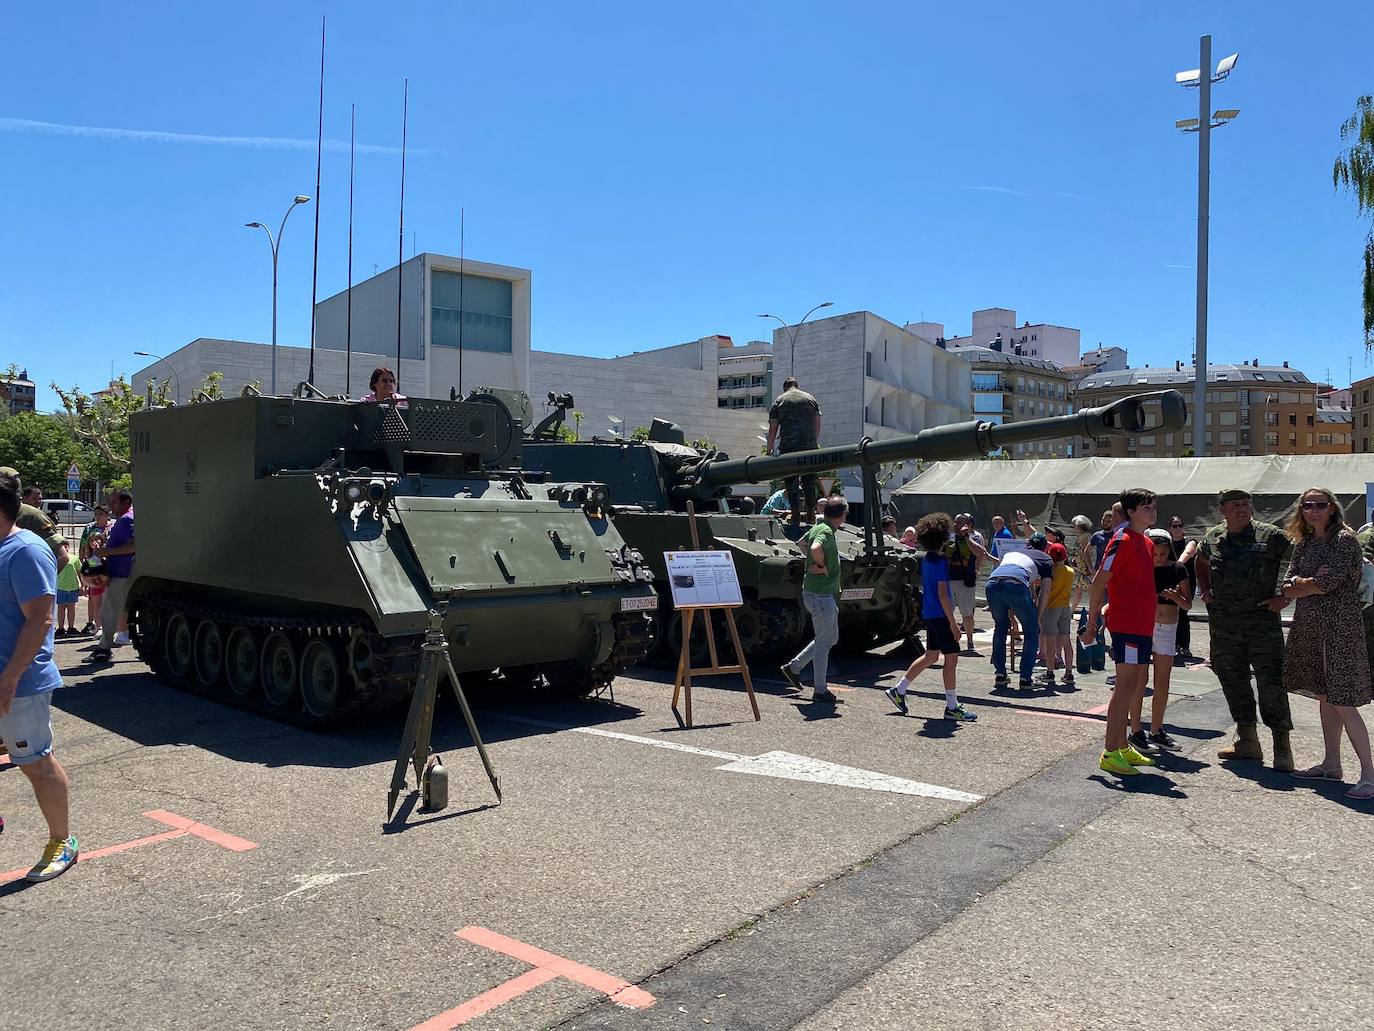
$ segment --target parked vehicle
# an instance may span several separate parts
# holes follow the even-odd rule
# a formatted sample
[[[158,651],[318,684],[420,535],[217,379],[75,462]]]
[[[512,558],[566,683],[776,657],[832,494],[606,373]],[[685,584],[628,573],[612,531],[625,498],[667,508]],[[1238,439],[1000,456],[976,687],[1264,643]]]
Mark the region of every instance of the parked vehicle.
[[[75,524],[82,525],[92,522],[95,517],[94,508],[82,502],[63,498],[45,498],[41,504],[42,510],[57,523],[70,525]]]

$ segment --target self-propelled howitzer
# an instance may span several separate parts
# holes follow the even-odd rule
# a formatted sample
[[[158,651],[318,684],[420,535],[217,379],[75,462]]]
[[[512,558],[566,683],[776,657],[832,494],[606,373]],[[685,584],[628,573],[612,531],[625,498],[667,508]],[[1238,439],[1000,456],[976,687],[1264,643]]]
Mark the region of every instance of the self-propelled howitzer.
[[[1014,443],[1072,436],[1139,432],[1146,427],[1147,408],[1160,405],[1163,425],[1181,426],[1184,414],[1183,396],[1173,391],[1141,395],[1072,415],[1005,425],[974,423],[937,427],[914,435],[782,455],[730,460],[727,455],[688,448],[681,428],[655,419],[647,440],[564,441],[558,434],[561,412],[573,406],[570,396],[550,398],[556,410],[534,432],[523,448],[523,464],[556,480],[585,479],[605,484],[610,496],[607,510],[626,541],[643,554],[659,586],[658,636],[664,656],[675,659],[680,642],[680,621],[669,600],[662,552],[691,548],[685,512],[688,501],[695,502],[701,546],[732,552],[746,602],[737,615],[744,650],[751,658],[792,652],[806,637],[808,620],[800,600],[805,557],[796,543],[801,531],[774,517],[750,514],[752,501],[731,511],[727,501],[733,484],[769,482],[787,475],[859,465],[870,480],[875,465],[900,458],[938,459],[983,454]],[[915,552],[891,546],[876,528],[877,505],[864,505],[869,527],[845,528],[840,535],[841,573],[840,626],[842,646],[869,648],[912,634],[920,625],[919,560]],[[868,495],[877,498],[876,484]]]

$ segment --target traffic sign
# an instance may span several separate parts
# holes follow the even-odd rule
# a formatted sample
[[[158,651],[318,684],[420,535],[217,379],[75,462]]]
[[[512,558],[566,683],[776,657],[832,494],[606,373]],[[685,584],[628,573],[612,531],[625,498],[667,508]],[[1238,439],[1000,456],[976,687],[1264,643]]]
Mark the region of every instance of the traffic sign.
[[[75,460],[74,460],[67,471],[67,479],[79,479],[81,474],[78,466]]]
[[[66,485],[67,493],[72,494],[78,493],[80,490],[80,480],[77,478],[67,478]]]

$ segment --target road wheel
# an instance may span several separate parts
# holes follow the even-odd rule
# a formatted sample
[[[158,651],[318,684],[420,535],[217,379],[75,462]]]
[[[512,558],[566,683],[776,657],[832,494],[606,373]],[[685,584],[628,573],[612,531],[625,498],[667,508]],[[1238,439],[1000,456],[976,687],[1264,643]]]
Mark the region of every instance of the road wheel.
[[[323,720],[333,714],[338,708],[345,695],[346,685],[344,664],[333,642],[322,638],[316,638],[308,641],[301,654],[299,675],[302,702],[307,713],[317,719]]]
[[[157,665],[160,659],[159,638],[164,622],[164,614],[158,606],[143,601],[131,606],[129,625],[131,640],[141,659],[150,665]]]
[[[690,662],[695,667],[703,667],[710,661],[704,620],[712,615],[708,610],[697,614],[693,621],[691,640]],[[683,618],[681,611],[675,611],[670,620],[666,637],[667,643],[667,658],[675,664],[681,655]],[[719,647],[720,638],[716,640]]]
[[[172,679],[180,681],[186,679],[193,669],[193,638],[189,622],[186,616],[181,613],[174,613],[168,618],[165,636],[163,654],[168,674]]]
[[[259,675],[259,653],[256,641],[250,628],[241,625],[233,628],[226,643],[223,660],[229,689],[237,697],[245,699],[253,695],[258,685]]]
[[[284,633],[277,631],[269,634],[263,643],[260,664],[260,671],[263,693],[268,702],[275,707],[282,708],[289,706],[293,699],[297,688],[298,664],[292,640]]]
[[[194,661],[197,680],[202,686],[215,687],[220,680],[224,667],[224,638],[217,623],[209,619],[202,619],[196,628],[194,642]]]

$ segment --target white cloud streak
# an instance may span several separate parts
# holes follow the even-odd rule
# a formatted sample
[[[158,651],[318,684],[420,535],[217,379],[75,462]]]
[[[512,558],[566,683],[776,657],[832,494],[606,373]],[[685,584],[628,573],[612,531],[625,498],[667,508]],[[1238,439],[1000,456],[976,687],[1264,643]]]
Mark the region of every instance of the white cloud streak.
[[[1026,198],[1056,198],[1078,200],[1087,200],[1085,196],[1075,193],[1048,191],[1037,192],[1033,191],[1025,191],[1007,187],[994,185],[972,185],[957,187],[964,191],[987,192]]]
[[[1166,269],[1177,270],[1185,270],[1194,271],[1197,267],[1194,265],[1168,264],[1167,263],[1162,266]]]
[[[256,136],[227,136],[140,129],[72,125],[0,116],[0,132],[27,133],[125,141],[297,151],[313,151],[317,145],[315,140]],[[355,151],[360,154],[399,155],[400,147],[358,143]],[[324,150],[348,152],[349,142],[327,138],[323,142]],[[417,155],[439,153],[432,148],[408,148],[408,154]]]

